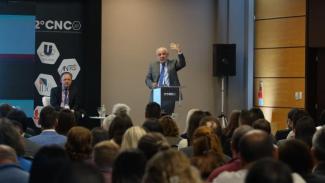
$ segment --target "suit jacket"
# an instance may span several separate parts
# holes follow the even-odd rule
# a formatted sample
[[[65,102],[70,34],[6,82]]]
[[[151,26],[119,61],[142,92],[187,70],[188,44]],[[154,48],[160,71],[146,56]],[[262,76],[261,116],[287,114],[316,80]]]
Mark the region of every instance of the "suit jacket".
[[[62,97],[62,86],[57,86],[59,87],[52,88],[50,96],[50,103],[54,108],[59,109],[60,109],[61,105]],[[78,110],[80,107],[80,100],[77,89],[71,86],[69,89],[69,105],[70,109]]]
[[[52,131],[44,131],[40,134],[29,138],[29,140],[41,146],[55,144],[63,146],[66,142],[66,137],[57,133],[58,132]]]
[[[166,61],[168,72],[170,86],[180,86],[180,83],[178,78],[177,71],[178,71],[186,66],[185,58],[183,54],[178,54],[178,60],[168,60]],[[146,76],[145,82],[147,86],[151,89],[152,89],[152,83],[154,82],[158,83],[158,82],[160,75],[160,63],[161,62],[157,61],[151,64],[150,64],[148,72]]]

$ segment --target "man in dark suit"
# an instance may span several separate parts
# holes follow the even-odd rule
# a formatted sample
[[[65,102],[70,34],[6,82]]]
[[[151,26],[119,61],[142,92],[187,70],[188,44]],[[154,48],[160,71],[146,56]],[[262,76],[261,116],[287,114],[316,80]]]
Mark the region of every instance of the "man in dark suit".
[[[67,108],[75,110],[79,110],[80,106],[80,100],[79,98],[77,89],[72,86],[72,74],[69,72],[65,72],[61,74],[61,86],[56,87],[51,90],[50,99],[50,104],[57,110],[61,108]]]
[[[175,43],[171,43],[169,47],[173,50],[176,50],[178,53],[178,60],[172,60],[168,59],[168,51],[165,47],[161,47],[156,50],[156,55],[158,59],[159,60],[155,62],[151,64],[150,64],[148,72],[146,76],[145,82],[147,86],[151,89],[164,86],[180,86],[180,83],[178,77],[177,72],[186,66],[185,58],[180,48],[180,45]],[[170,114],[174,111],[175,104],[176,103],[172,102],[165,106],[161,106],[163,112]],[[152,92],[151,94],[151,101],[152,99]]]

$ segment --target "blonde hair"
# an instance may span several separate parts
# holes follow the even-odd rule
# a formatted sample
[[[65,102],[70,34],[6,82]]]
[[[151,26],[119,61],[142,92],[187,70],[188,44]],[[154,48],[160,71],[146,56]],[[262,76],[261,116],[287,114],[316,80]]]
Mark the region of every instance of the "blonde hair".
[[[146,132],[142,127],[136,126],[132,126],[134,127],[131,127],[124,133],[121,145],[121,150],[124,150],[133,148],[137,148],[139,140],[142,139],[140,138],[146,134]]]
[[[116,116],[117,115],[111,114],[107,116],[103,121],[101,125],[103,129],[107,130],[108,132],[109,128],[109,127],[112,122]]]
[[[153,182],[158,183],[189,183],[187,182],[196,183],[201,183],[202,181],[200,177],[199,173],[196,168],[192,167],[190,162],[188,158],[182,153],[178,151],[173,149],[168,149],[170,150],[162,151],[157,154],[148,162],[144,177],[143,178],[143,183],[149,183]]]

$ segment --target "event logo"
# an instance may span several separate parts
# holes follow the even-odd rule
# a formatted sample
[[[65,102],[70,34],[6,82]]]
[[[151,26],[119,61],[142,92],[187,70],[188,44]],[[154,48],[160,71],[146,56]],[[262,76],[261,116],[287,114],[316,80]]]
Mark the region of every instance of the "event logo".
[[[34,108],[33,116],[33,120],[35,125],[39,128],[41,128],[41,124],[40,126],[39,121],[40,113],[43,108],[43,106],[36,106],[35,110]]]
[[[34,84],[40,95],[46,96],[50,96],[51,89],[57,86],[57,85],[52,75],[44,74],[40,74],[35,81]]]
[[[56,31],[67,32],[80,32],[82,27],[81,22],[79,21],[61,20],[36,20],[36,22],[35,27],[36,31],[44,31],[49,32],[53,31],[58,32]]]
[[[39,57],[41,62],[45,64],[55,64],[60,55],[60,54],[55,44],[56,43],[46,42],[42,42],[38,48],[37,51],[37,53]]]
[[[71,73],[73,77],[72,79],[74,80],[77,76],[80,70],[80,67],[76,59],[72,58],[73,59],[64,59],[60,65],[58,69],[59,76],[60,75],[64,72],[69,72]]]

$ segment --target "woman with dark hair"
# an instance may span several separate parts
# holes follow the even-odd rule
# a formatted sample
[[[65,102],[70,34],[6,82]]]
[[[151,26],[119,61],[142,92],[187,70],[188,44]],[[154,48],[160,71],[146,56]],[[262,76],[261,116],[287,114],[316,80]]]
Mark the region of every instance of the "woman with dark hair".
[[[131,118],[126,114],[120,114],[122,115],[118,115],[115,117],[110,125],[108,132],[109,138],[113,142],[120,146],[121,145],[123,136],[126,130],[132,126],[133,126],[133,124]]]
[[[67,135],[67,141],[65,145],[65,149],[69,156],[71,160],[76,161],[80,161],[89,160],[91,155],[92,149],[92,136],[90,131],[86,128],[77,126],[70,129]]]
[[[75,116],[73,112],[71,110],[67,109],[63,109],[59,112],[58,123],[56,127],[56,131],[60,134],[62,135],[66,135],[70,129],[74,126],[76,126]]]
[[[30,173],[30,176],[29,183],[44,183],[42,182],[54,183],[59,182],[60,177],[64,176],[65,172],[66,172],[66,168],[70,166],[70,160],[67,154],[63,148],[59,146],[55,145],[50,145],[52,146],[45,146],[40,149],[36,154],[34,158]]]
[[[179,135],[179,130],[177,125],[173,118],[172,118],[169,116],[164,116],[160,118],[159,121],[162,127],[163,133],[163,134],[166,138],[168,142],[171,146],[171,147],[175,147],[177,148],[179,142],[182,138]]]
[[[222,145],[224,153],[229,156],[232,157],[231,144],[231,139],[234,132],[238,127],[239,125],[239,118],[241,111],[239,110],[233,110],[230,115],[229,123],[223,131],[223,137],[221,138],[222,142]]]
[[[133,149],[134,150],[127,150],[120,153],[116,158],[113,164],[112,179],[112,183],[140,183],[144,174],[146,163],[146,158],[142,151],[137,150]]]
[[[162,134],[154,132],[155,133],[148,133],[141,138],[138,143],[138,149],[139,149],[144,152],[145,156],[146,156],[147,160],[150,160],[156,153],[160,151],[169,149],[170,147],[167,140]]]

